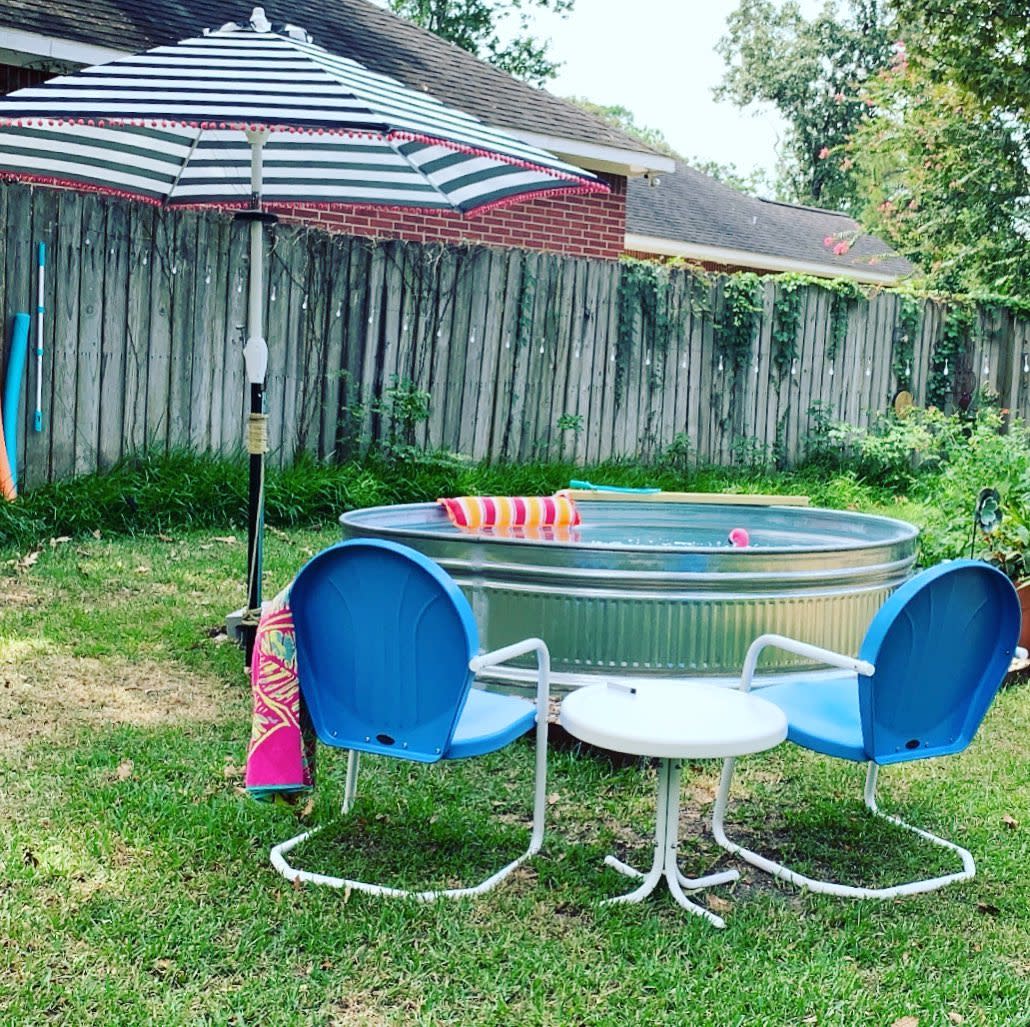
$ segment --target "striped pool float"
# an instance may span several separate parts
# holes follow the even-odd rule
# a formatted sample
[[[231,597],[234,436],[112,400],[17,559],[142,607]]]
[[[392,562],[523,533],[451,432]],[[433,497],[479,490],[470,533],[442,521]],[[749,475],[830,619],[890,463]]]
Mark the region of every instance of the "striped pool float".
[[[514,533],[543,528],[566,528],[579,525],[582,521],[572,497],[560,492],[552,496],[517,497],[497,496],[488,497],[470,496],[438,499],[452,523],[459,528],[471,530],[494,530]]]

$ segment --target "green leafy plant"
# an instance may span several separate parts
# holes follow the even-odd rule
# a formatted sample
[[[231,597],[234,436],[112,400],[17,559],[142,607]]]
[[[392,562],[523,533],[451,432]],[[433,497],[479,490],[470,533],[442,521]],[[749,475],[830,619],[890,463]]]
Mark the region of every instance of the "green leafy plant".
[[[956,382],[961,380],[962,362],[969,349],[970,337],[976,317],[975,309],[967,304],[948,304],[940,339],[934,348],[927,385],[927,402],[947,409],[950,400],[956,398]]]
[[[921,327],[922,315],[922,302],[914,296],[902,293],[898,297],[898,316],[893,335],[892,364],[892,371],[899,385],[905,389],[911,385],[915,343]]]
[[[771,335],[772,347],[772,362],[780,380],[788,374],[799,355],[797,341],[803,295],[802,287],[807,284],[803,279],[784,276],[784,280],[777,283],[776,297],[773,309],[773,323]]]
[[[858,477],[885,487],[908,490],[918,476],[940,468],[964,439],[964,429],[961,420],[946,415],[935,408],[924,410],[914,408],[904,418],[891,413],[881,415],[868,430],[844,422],[832,424],[826,430],[827,445],[836,448],[842,463],[852,467]]]
[[[1019,419],[1014,419],[1002,435],[1002,416],[995,410],[980,411],[971,424],[954,417],[947,419],[962,426],[961,441],[949,447],[945,465],[926,490],[932,498],[921,542],[924,562],[931,563],[960,556],[974,555],[994,563],[1015,579],[1023,576],[1027,570],[1026,556],[1030,532],[1030,428]],[[996,488],[1001,495],[1002,519],[997,530],[988,535],[973,531],[973,515],[977,496],[983,487]]]
[[[823,286],[832,293],[830,313],[830,340],[826,350],[826,359],[831,362],[834,360],[847,332],[849,313],[851,305],[866,296],[861,287],[851,279],[831,279]]]
[[[715,327],[715,344],[721,359],[725,359],[731,371],[736,374],[749,363],[761,309],[761,280],[757,275],[747,272],[725,277],[722,315]]]

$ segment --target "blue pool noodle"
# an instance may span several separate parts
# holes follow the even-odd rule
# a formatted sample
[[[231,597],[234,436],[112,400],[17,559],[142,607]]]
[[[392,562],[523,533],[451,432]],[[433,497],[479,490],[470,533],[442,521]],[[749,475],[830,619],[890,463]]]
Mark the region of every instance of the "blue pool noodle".
[[[623,487],[607,485],[597,485],[586,481],[571,479],[569,487],[576,489],[611,492],[618,493],[656,494],[662,491],[659,487]]]
[[[20,390],[25,368],[31,319],[28,313],[19,312],[14,315],[11,346],[8,362],[3,400],[3,434],[10,465],[11,475],[15,486],[17,486],[17,425]]]

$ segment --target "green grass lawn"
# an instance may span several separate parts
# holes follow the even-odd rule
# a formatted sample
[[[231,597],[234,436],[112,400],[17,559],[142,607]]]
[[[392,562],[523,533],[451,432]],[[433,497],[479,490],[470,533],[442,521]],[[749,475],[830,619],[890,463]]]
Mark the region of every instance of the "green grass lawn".
[[[1001,693],[972,747],[959,757],[887,769],[882,778],[883,807],[968,845],[979,861],[976,880],[934,894],[881,904],[802,894],[747,868],[738,884],[706,894],[729,922],[723,933],[682,912],[662,890],[640,906],[600,907],[597,900],[627,890],[628,882],[601,864],[609,850],[640,865],[650,852],[656,770],[645,761],[616,762],[557,737],[551,753],[549,832],[542,855],[484,899],[426,905],[289,885],[268,866],[268,848],[306,825],[329,821],[342,790],[344,759],[323,749],[316,800],[310,807],[257,804],[240,789],[251,706],[240,653],[216,632],[224,613],[240,603],[244,546],[228,534],[194,533],[158,537],[90,538],[45,546],[35,561],[0,566],[0,860],[0,1024],[507,1025],[968,1025],[1030,1025],[1030,688],[1016,685]],[[429,768],[367,758],[355,813],[294,854],[302,866],[430,887],[493,869],[523,847],[531,795],[533,747],[526,741],[481,761]],[[731,819],[739,838],[845,879],[885,882],[952,866],[947,855],[861,816],[861,770],[783,746],[780,750],[741,761]],[[713,760],[685,767],[683,861],[689,874],[732,863],[706,832],[718,769]],[[268,536],[266,595],[284,585],[305,557],[338,535],[328,528]]]

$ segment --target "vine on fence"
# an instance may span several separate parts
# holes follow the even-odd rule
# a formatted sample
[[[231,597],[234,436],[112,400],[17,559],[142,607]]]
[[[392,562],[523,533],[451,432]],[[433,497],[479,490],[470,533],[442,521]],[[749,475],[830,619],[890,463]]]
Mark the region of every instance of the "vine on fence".
[[[758,275],[748,272],[725,278],[722,318],[715,326],[715,341],[717,349],[735,375],[749,362],[758,323],[758,315],[761,310],[761,283]]]
[[[892,371],[899,385],[904,388],[910,388],[912,380],[912,365],[914,357],[915,340],[921,330],[922,304],[916,297],[905,294],[899,294],[898,318],[893,334]]]
[[[667,267],[650,262],[627,259],[621,262],[617,296],[618,304],[618,324],[616,340],[616,365],[615,394],[616,404],[622,401],[629,364],[637,334],[636,329],[639,318],[641,340],[650,339],[659,366],[663,367],[669,344],[673,334],[682,330],[684,311],[677,309],[675,316],[670,313],[670,295],[671,273]],[[652,387],[662,383],[657,367],[652,374]]]
[[[822,282],[822,286],[831,292],[832,296],[830,313],[831,333],[830,342],[826,349],[826,359],[830,362],[835,361],[838,350],[846,335],[851,304],[866,296],[859,284],[849,279],[833,279]]]
[[[955,381],[959,374],[963,357],[968,353],[970,336],[976,313],[975,308],[964,305],[952,304],[947,306],[940,338],[934,347],[927,387],[927,403],[942,408],[955,392]]]
[[[771,360],[781,381],[789,371],[798,357],[797,340],[803,296],[801,290],[808,282],[794,276],[784,276],[777,284],[777,293],[773,309],[773,322],[771,334],[772,346]]]

